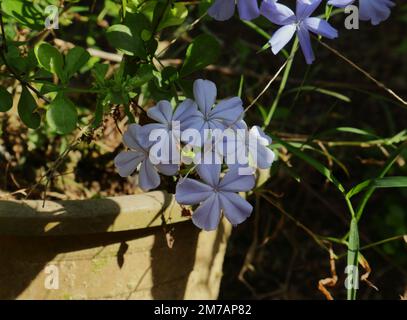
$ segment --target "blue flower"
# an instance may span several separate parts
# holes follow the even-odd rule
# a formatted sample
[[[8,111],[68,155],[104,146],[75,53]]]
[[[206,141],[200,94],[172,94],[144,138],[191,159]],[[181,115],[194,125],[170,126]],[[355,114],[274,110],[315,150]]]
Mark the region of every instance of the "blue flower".
[[[271,138],[265,134],[261,128],[257,126],[253,126],[250,130],[237,130],[236,135],[235,155],[232,155],[232,158],[227,160],[237,163],[241,167],[249,167],[251,173],[253,174],[256,169],[266,169],[270,168],[275,158],[274,152],[268,147],[272,142]]]
[[[209,8],[208,13],[213,19],[220,21],[224,21],[230,19],[233,15],[235,11],[235,6],[237,1],[238,10],[241,19],[246,20],[252,20],[258,17],[260,13],[259,14],[259,9],[258,5],[257,0],[215,0],[215,3]]]
[[[255,179],[253,175],[249,175],[243,176],[239,175],[237,170],[229,170],[222,179],[220,179],[221,165],[212,164],[214,165],[201,165],[197,166],[197,171],[203,182],[188,178],[185,178],[179,181],[176,188],[176,199],[178,203],[188,205],[200,204],[193,214],[192,219],[193,223],[198,227],[208,231],[217,229],[222,213],[232,225],[238,225],[248,218],[251,214],[253,207],[245,200],[236,193],[252,190],[255,184]]]
[[[195,102],[190,99],[187,99],[178,106],[174,113],[170,102],[165,100],[160,101],[157,105],[148,109],[147,114],[150,118],[158,122],[145,125],[144,127],[144,133],[148,136],[144,139],[148,139],[154,141],[152,138],[160,138],[159,143],[154,143],[152,147],[156,146],[163,153],[160,157],[163,163],[169,164],[172,163],[179,163],[179,153],[180,147],[181,131],[189,128],[192,121],[194,121],[194,116],[197,116],[197,106]]]
[[[273,53],[276,54],[281,51],[290,40],[291,40],[295,33],[297,33],[302,51],[308,64],[311,64],[315,59],[314,53],[311,44],[309,32],[312,32],[316,34],[331,39],[338,37],[338,32],[326,21],[322,19],[314,17],[310,17],[320,4],[322,0],[297,0],[296,15],[291,9],[284,5],[278,3],[272,0],[262,2],[261,9],[261,14],[274,23],[283,26],[277,30],[269,41]]]
[[[123,136],[123,140],[126,146],[130,148],[130,151],[124,151],[117,155],[114,160],[115,165],[121,177],[125,177],[130,176],[137,168],[140,164],[139,173],[139,185],[142,190],[146,191],[157,188],[160,183],[160,177],[158,172],[161,172],[162,174],[171,176],[176,174],[178,170],[178,165],[164,164],[154,165],[150,159],[149,150],[152,144],[146,138],[147,136],[144,128],[137,124],[131,124]]]
[[[230,127],[239,127],[241,124],[241,119],[243,115],[243,111],[242,100],[238,97],[229,98],[221,101],[215,106],[217,91],[216,86],[213,82],[206,80],[199,79],[194,82],[193,89],[195,101],[199,109],[190,119],[188,124],[190,129],[194,129],[200,132],[200,145],[205,143],[209,137],[204,135],[204,129],[217,129],[224,130]],[[194,137],[194,141],[188,141],[189,143],[194,145],[198,137]]]
[[[382,22],[388,19],[391,13],[391,8],[395,5],[393,1],[389,0],[359,0],[359,10],[360,20],[365,21],[371,21],[372,25],[377,25]],[[356,0],[329,0],[328,4],[341,8],[351,4]]]

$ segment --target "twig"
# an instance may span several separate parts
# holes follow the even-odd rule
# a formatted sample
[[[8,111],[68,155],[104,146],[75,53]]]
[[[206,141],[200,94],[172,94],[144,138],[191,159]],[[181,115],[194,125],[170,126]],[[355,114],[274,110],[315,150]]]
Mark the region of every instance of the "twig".
[[[260,98],[260,97],[264,95],[264,94],[269,88],[273,82],[277,79],[280,74],[284,69],[290,60],[294,58],[290,56],[278,70],[275,74],[271,79],[260,93],[252,102],[244,111],[245,113],[254,105],[255,105]]]
[[[372,81],[378,86],[386,91],[397,100],[403,104],[405,106],[407,106],[407,101],[402,98],[392,90],[389,88],[383,83],[376,79],[366,71],[348,58],[343,55],[338,51],[327,44],[320,40],[319,39],[319,43],[333,53],[349,64],[364,75],[365,76]]]
[[[290,214],[284,210],[280,204],[274,201],[268,196],[265,193],[268,191],[262,191],[264,192],[259,192],[260,196],[264,198],[265,200],[276,208],[284,215],[287,217],[293,222],[300,228],[306,232],[317,244],[326,250],[329,251],[329,249],[322,241],[320,236],[316,234]]]

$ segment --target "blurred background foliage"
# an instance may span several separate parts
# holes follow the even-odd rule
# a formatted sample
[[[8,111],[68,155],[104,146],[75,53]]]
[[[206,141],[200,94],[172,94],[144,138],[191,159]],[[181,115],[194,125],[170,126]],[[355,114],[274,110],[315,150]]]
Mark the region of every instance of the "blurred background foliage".
[[[236,18],[224,23],[214,21],[205,14],[212,1],[120,0],[101,1],[3,0],[1,4],[6,42],[2,40],[0,112],[0,198],[26,198],[73,199],[94,198],[139,192],[133,178],[124,181],[114,171],[113,158],[121,148],[121,134],[129,122],[146,123],[145,110],[161,99],[178,100],[191,95],[193,79],[209,78],[217,84],[220,96],[241,95],[246,107],[256,101],[246,115],[247,123],[262,126],[275,138],[273,147],[278,157],[270,172],[263,172],[264,182],[248,199],[255,205],[255,212],[249,220],[234,229],[225,262],[220,298],[289,299],[324,299],[331,295],[339,300],[347,297],[344,285],[348,239],[351,217],[344,197],[332,181],[335,176],[346,191],[364,181],[379,178],[385,169],[386,176],[406,177],[407,107],[356,69],[357,65],[403,97],[407,97],[407,34],[407,5],[399,0],[389,20],[376,27],[361,22],[359,30],[345,30],[343,13],[330,17],[332,24],[340,30],[340,39],[324,42],[355,63],[351,64],[315,40],[313,44],[318,57],[313,65],[307,67],[300,52],[295,55],[287,80],[281,72],[263,95],[258,95],[288,58],[288,52],[275,56],[265,46],[268,37],[276,28],[261,17],[249,24]],[[358,224],[361,252],[359,259],[361,275],[370,271],[369,279],[361,282],[358,297],[362,299],[397,299],[405,294],[407,282],[406,236],[407,232],[407,190],[402,188],[382,188],[372,195]],[[44,20],[51,15],[45,8],[49,5],[57,5],[59,29],[44,29]],[[172,192],[175,183],[170,176],[162,187]],[[339,278],[335,286],[331,287],[333,265]],[[365,196],[363,192],[351,198],[356,204]]]

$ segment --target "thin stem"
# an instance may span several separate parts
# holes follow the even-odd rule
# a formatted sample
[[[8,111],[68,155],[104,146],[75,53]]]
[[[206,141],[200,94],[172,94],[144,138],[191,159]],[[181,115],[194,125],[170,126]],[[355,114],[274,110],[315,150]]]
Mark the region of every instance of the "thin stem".
[[[286,65],[282,79],[280,85],[277,95],[273,103],[265,120],[263,125],[263,129],[266,129],[269,125],[271,121],[276,109],[278,105],[282,94],[286,86],[289,75],[292,68],[293,60],[295,59],[293,59],[298,48],[298,44],[299,44],[298,38],[296,38],[292,47],[287,65]]]
[[[360,72],[369,79],[374,82],[377,86],[381,88],[387,92],[403,105],[404,107],[407,106],[407,101],[394,92],[393,90],[389,88],[383,83],[376,79],[368,72],[362,68],[345,56],[335,49],[331,47],[330,46],[319,39],[318,39],[320,44],[340,58],[349,64],[354,68]]]

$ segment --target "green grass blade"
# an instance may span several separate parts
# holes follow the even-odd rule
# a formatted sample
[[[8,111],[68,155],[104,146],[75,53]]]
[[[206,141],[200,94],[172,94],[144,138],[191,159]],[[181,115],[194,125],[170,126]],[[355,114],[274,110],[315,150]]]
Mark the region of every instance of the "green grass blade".
[[[319,172],[325,177],[332,183],[336,186],[339,191],[344,194],[345,192],[343,185],[334,177],[331,171],[325,166],[315,159],[311,157],[305,153],[300,149],[295,147],[291,144],[283,141],[274,136],[272,136],[273,140],[279,143],[285,147],[286,147],[288,151],[289,151],[299,158],[305,161]]]
[[[354,217],[351,222],[349,237],[348,247],[347,262],[347,277],[346,281],[347,295],[347,300],[355,300],[356,298],[359,280],[358,264],[359,246],[359,235],[357,221]]]
[[[401,153],[407,146],[407,143],[405,142],[396,149],[390,156],[386,162],[382,171],[378,177],[379,178],[383,178],[391,168],[396,161],[398,157]],[[376,188],[374,186],[370,186],[365,193],[358,206],[356,212],[356,217],[358,221],[359,221],[363,213],[367,203],[370,198],[374,192]]]
[[[407,177],[399,176],[396,176],[392,177],[386,177],[370,180],[365,181],[359,184],[353,188],[346,194],[349,199],[353,196],[359,193],[365,189],[370,186],[375,189],[378,188],[403,188],[407,187]]]
[[[303,87],[299,87],[291,89],[286,91],[285,94],[294,93],[298,92],[299,91],[307,91],[316,92],[329,96],[336,98],[347,103],[348,103],[352,102],[350,98],[340,93],[330,90],[317,87],[313,86],[301,86]]]

